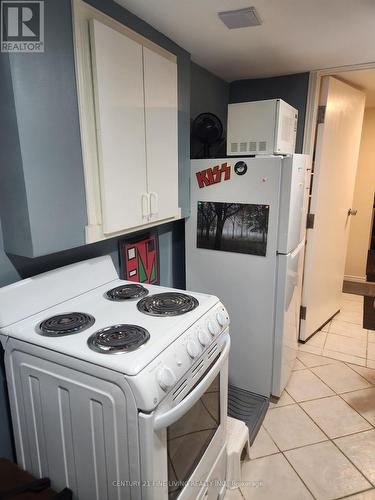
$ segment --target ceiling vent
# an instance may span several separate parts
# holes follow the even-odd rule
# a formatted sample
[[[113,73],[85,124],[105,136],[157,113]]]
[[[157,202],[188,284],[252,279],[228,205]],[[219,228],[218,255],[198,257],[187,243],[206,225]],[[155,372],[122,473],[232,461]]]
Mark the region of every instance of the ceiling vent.
[[[218,15],[222,22],[230,29],[235,29],[261,25],[262,23],[260,18],[256,11],[255,7],[242,8],[243,9],[220,12],[219,11]]]

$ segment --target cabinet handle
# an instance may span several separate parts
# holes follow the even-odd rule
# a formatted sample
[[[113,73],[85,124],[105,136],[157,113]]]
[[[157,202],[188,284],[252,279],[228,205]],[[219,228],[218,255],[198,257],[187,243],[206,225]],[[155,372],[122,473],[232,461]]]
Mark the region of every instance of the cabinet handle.
[[[147,218],[148,219],[150,215],[150,195],[146,193],[142,193],[141,198],[141,202],[142,218],[145,219]]]
[[[158,214],[158,194],[155,192],[151,192],[150,195],[150,216]]]

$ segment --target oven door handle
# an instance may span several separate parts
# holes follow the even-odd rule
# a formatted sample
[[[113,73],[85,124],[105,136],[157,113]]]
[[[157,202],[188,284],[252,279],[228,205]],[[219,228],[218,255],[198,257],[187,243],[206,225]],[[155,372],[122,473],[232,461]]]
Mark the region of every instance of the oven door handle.
[[[230,338],[228,334],[224,342],[224,346],[219,357],[212,367],[207,375],[203,379],[179,404],[168,411],[159,415],[155,415],[154,420],[154,430],[157,431],[167,427],[171,425],[182,417],[200,398],[211,384],[219,372],[224,362],[228,356],[230,348]]]

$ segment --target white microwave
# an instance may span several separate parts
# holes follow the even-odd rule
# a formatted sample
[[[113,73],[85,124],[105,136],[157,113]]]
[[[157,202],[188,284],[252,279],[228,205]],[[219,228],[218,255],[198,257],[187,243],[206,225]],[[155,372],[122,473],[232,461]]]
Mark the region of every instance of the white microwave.
[[[237,103],[228,105],[227,137],[227,156],[262,155],[285,155],[295,153],[295,149],[298,115],[298,111],[283,100],[279,99]]]

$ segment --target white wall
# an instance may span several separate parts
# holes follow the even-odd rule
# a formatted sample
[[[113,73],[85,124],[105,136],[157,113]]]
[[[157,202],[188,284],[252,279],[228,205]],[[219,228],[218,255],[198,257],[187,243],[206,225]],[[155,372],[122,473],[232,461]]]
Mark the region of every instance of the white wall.
[[[356,279],[365,280],[366,274],[366,270],[367,254],[369,246],[371,225],[372,221],[372,211],[375,187],[375,108],[367,108],[365,111],[361,141],[359,160],[353,202],[353,208],[358,210],[357,216],[351,218],[351,224],[345,270],[345,279]]]

